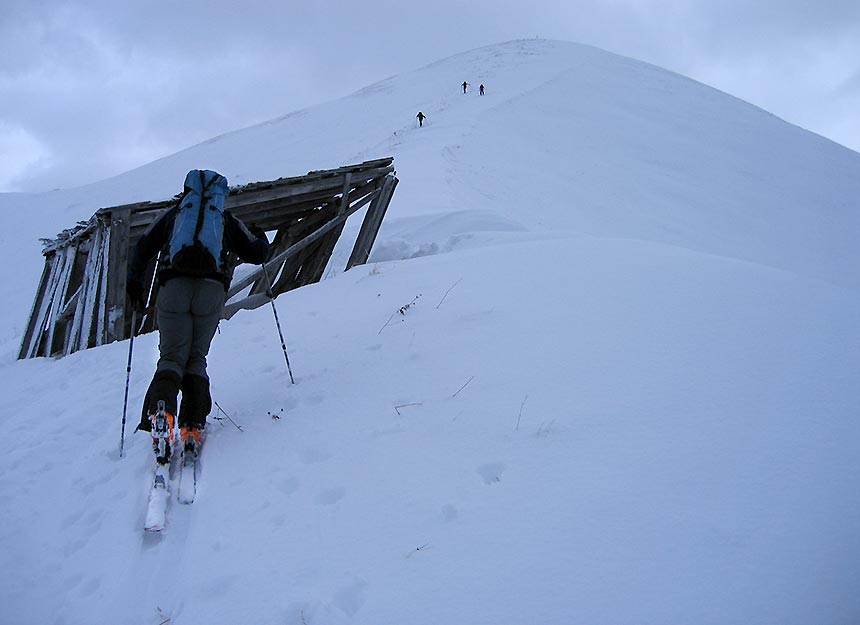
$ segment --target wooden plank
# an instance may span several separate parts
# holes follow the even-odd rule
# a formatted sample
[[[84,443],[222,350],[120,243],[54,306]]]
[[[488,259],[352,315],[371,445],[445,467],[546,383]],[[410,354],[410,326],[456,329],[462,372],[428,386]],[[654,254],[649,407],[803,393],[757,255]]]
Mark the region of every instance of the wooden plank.
[[[284,221],[291,221],[300,219],[319,207],[331,202],[335,198],[336,194],[328,192],[308,196],[300,200],[285,200],[277,199],[259,203],[231,211],[234,216],[247,223],[255,222],[268,218],[276,218],[278,224]]]
[[[63,269],[63,264],[65,260],[65,254],[61,252],[54,253],[54,261],[51,271],[51,279],[40,312],[37,329],[37,335],[33,344],[30,357],[36,357],[41,355],[42,347],[44,343],[45,333],[50,322],[50,312],[53,306],[54,300]]]
[[[333,203],[321,208],[304,220],[281,228],[277,242],[272,254],[273,258],[297,242],[312,234],[316,229],[336,215],[336,209]],[[287,285],[293,284],[296,274],[308,256],[305,251],[285,260],[274,268],[268,268],[269,276],[273,280],[272,291],[275,295],[295,287]],[[252,296],[261,293],[268,293],[269,287],[261,271],[259,276],[248,296]]]
[[[108,308],[107,294],[108,288],[109,265],[112,230],[109,225],[105,228],[102,244],[102,264],[100,274],[98,298],[98,313],[96,319],[96,324],[95,345],[99,346],[105,343],[107,336],[106,327]]]
[[[104,280],[106,252],[107,248],[106,239],[108,235],[107,227],[103,224],[95,235],[91,254],[95,254],[95,261],[90,274],[90,282],[87,290],[85,307],[79,339],[79,349],[87,349],[91,344],[96,345],[97,327],[94,329],[94,321],[100,318],[98,312],[100,307],[102,283]]]
[[[89,318],[91,322],[92,301],[91,292],[93,283],[98,281],[94,275],[100,251],[101,229],[97,228],[93,233],[81,284],[81,295],[78,301],[71,327],[68,345],[66,353],[70,353],[86,347],[86,343],[81,348],[81,332],[89,310]]]
[[[349,216],[369,202],[373,194],[369,194],[348,208],[346,212],[342,215],[334,218],[318,229],[311,235],[294,244],[273,258],[266,264],[267,268],[273,268],[277,266],[287,258],[308,246],[345,221]],[[229,288],[227,296],[228,299],[241,291],[246,287],[258,279],[262,272],[262,268],[256,270]]]
[[[52,263],[50,259],[46,258],[44,263],[42,275],[32,304],[27,327],[19,349],[18,359],[29,358],[31,340],[33,340],[38,318],[38,313],[41,309],[42,301],[45,296],[51,272]]]
[[[362,163],[354,165],[349,165],[330,170],[317,170],[309,172],[308,176],[319,174],[334,174],[350,172],[355,173],[362,172],[388,166],[394,161],[393,157],[385,157],[385,158],[366,161]]]
[[[41,300],[39,311],[34,328],[34,335],[28,350],[27,358],[39,357],[47,321],[56,290],[56,286],[59,280],[62,267],[63,253],[53,252],[51,260],[51,266],[49,272],[49,277],[44,296]]]
[[[73,347],[76,339],[75,333],[77,329],[75,326],[76,313],[83,297],[83,285],[79,285],[75,292],[66,304],[66,307],[60,316],[65,322],[65,328],[62,352],[63,356],[67,355],[73,351]]]
[[[107,309],[106,330],[106,343],[127,338],[125,330],[126,315],[125,306],[126,295],[125,288],[129,247],[129,236],[131,208],[122,208],[110,214],[110,240],[106,305]]]
[[[328,170],[313,170],[302,176],[284,177],[270,181],[263,181],[250,183],[231,189],[231,195],[251,192],[263,189],[269,189],[276,186],[286,186],[304,182],[314,182],[350,173],[359,174],[370,177],[374,177],[374,170],[383,169],[390,166],[393,161],[393,156],[369,161],[358,164],[350,165]]]
[[[304,221],[296,224],[284,225],[281,226],[273,239],[270,250],[270,256],[275,257],[306,234],[305,230],[300,229],[301,225],[308,222]],[[259,277],[254,283],[248,295],[249,297],[260,294],[268,294],[269,290],[269,286],[261,272]],[[277,280],[277,276],[283,271],[283,262],[269,270],[269,275],[272,280]]]
[[[159,288],[157,276],[160,269],[162,258],[162,252],[160,251],[154,260],[150,261],[144,274],[143,282],[145,298],[145,304],[143,324],[141,324],[141,317],[138,318],[139,334],[144,334],[157,328],[156,323],[155,304]]]
[[[345,268],[346,271],[356,264],[362,264],[366,261],[375,236],[373,226],[383,195],[383,190],[385,186],[385,181],[381,181],[379,186],[379,190],[370,205],[361,226],[355,241],[352,252]]]
[[[55,351],[54,344],[54,339],[57,327],[63,322],[59,318],[59,313],[62,309],[76,253],[76,247],[68,247],[57,253],[62,254],[60,274],[59,278],[55,286],[52,298],[52,304],[46,322],[47,337],[45,342],[44,355],[49,356],[53,355]]]
[[[336,216],[336,209],[334,203],[319,209],[310,216],[302,221],[281,227],[275,241],[275,246],[271,255],[273,259],[280,256],[282,252],[311,234],[324,223]],[[268,273],[273,283],[272,288],[275,295],[290,289],[284,285],[294,282],[295,275],[307,256],[302,253],[289,260],[284,257],[283,261],[272,266],[267,266]],[[249,293],[249,297],[255,295],[268,292],[268,286],[261,270],[258,270],[259,276]],[[283,280],[278,277],[283,275]]]
[[[342,215],[346,210],[348,206],[349,202],[349,196],[351,188],[351,174],[347,173],[344,178],[344,182],[342,191],[340,204],[338,210],[338,215]]]
[[[285,292],[293,289],[299,286],[299,279],[303,267],[314,252],[314,246],[308,246],[285,260],[280,276],[276,277],[272,289],[273,298]]]
[[[159,217],[174,204],[174,200],[169,202],[161,203],[156,207],[148,208],[144,210],[134,210],[131,214],[131,228],[141,228],[146,229]]]
[[[337,242],[347,222],[342,222],[339,227],[334,229],[321,239],[319,244],[313,256],[303,265],[302,270],[299,276],[299,282],[298,286],[315,283],[321,280],[325,271]]]
[[[343,173],[332,177],[315,180],[298,179],[302,181],[287,185],[274,185],[270,188],[248,191],[228,196],[225,205],[226,209],[235,212],[242,207],[270,200],[300,199],[305,195],[333,191],[336,195],[342,190],[344,180],[347,174]],[[393,171],[393,167],[384,167],[357,174],[351,174],[352,181],[357,184],[383,177]]]
[[[301,200],[308,196],[319,194],[337,194],[342,186],[342,178],[328,180],[300,183],[293,185],[286,185],[263,189],[234,196],[229,196],[225,202],[225,209],[238,214],[244,208],[270,201]]]
[[[74,288],[75,282],[75,274],[78,264],[79,246],[68,247],[67,272],[61,288],[57,302],[57,309],[53,319],[54,336],[51,345],[51,356],[64,354],[68,338],[68,332],[71,321],[70,314],[73,309],[68,305],[72,298],[79,293],[79,289],[75,289],[74,293],[70,294]]]
[[[398,182],[397,177],[392,174],[385,178],[380,193],[371,204],[363,222],[352,252],[345,269],[348,270],[356,265],[366,263],[391,199]]]
[[[76,315],[75,323],[79,324],[75,330],[73,338],[75,342],[71,347],[71,351],[75,351],[88,348],[93,340],[93,322],[98,306],[98,295],[104,263],[105,252],[104,245],[104,240],[106,228],[105,224],[100,220],[99,227],[94,231],[91,241],[90,250],[85,271],[85,279],[83,296]]]
[[[77,289],[75,289],[72,295],[68,297],[66,302],[63,306],[58,315],[58,321],[62,319],[67,319],[73,315],[79,301],[82,290],[80,284]],[[71,290],[71,285],[70,283],[67,290]]]

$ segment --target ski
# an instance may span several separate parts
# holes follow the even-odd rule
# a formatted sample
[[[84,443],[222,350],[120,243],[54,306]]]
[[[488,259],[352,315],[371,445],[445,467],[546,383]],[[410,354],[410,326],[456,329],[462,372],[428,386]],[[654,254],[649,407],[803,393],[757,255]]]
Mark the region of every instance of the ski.
[[[196,495],[197,467],[197,460],[189,456],[190,457],[183,457],[180,469],[178,494],[177,498],[180,504],[192,504]]]
[[[158,533],[164,530],[166,522],[167,505],[169,497],[169,491],[168,487],[169,477],[169,464],[156,463],[149,499],[145,523],[144,528],[146,532]]]
[[[202,448],[203,438],[201,435],[200,441],[195,444],[188,443],[183,450],[180,468],[178,493],[177,500],[183,504],[189,504],[193,503],[195,499],[200,471],[200,460],[199,456]]]
[[[166,522],[167,503],[169,498],[169,483],[174,421],[172,415],[165,410],[165,401],[159,401],[157,405],[157,411],[150,415],[152,439],[156,462],[144,526],[146,532],[158,533],[164,530]]]

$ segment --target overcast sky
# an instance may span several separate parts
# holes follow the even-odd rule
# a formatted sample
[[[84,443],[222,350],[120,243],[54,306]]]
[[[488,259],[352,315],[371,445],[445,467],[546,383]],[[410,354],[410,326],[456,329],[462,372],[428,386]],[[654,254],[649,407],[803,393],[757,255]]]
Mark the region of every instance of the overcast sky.
[[[473,48],[515,39],[537,37],[586,43],[668,68],[747,100],[791,122],[860,152],[860,0],[507,0],[433,1],[375,0],[360,2],[301,0],[0,0],[0,191],[38,191],[93,182],[146,163],[212,137],[348,94],[369,84]],[[195,96],[203,92],[215,94],[203,100]]]

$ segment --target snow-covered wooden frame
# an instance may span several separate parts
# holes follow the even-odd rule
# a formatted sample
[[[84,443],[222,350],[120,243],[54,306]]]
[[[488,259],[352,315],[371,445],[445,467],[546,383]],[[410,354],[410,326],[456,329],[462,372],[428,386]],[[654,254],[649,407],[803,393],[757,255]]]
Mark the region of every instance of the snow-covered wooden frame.
[[[273,253],[265,268],[259,267],[232,282],[223,316],[228,319],[239,310],[258,307],[270,300],[268,282],[270,278],[273,296],[320,280],[349,216],[369,204],[345,269],[366,262],[398,181],[390,157],[330,170],[313,171],[304,176],[252,183],[231,189],[225,206],[242,221],[275,233],[272,241]],[[99,209],[89,220],[59,234],[55,239],[43,240],[45,264],[19,354],[19,359],[43,356],[58,356],[130,337],[132,330],[125,292],[127,265],[131,251],[148,226],[176,200],[138,203]],[[155,259],[147,269],[148,300],[145,316],[138,322],[140,334],[157,328],[153,307],[157,290]]]

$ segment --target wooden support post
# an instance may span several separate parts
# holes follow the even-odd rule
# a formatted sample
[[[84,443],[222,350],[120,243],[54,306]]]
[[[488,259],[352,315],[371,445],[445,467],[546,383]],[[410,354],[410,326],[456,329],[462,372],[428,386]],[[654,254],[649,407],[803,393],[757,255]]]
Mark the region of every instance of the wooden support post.
[[[39,312],[46,294],[49,281],[51,277],[51,270],[53,263],[51,258],[46,258],[45,261],[42,274],[30,314],[28,325],[26,330],[19,350],[18,359],[22,359],[31,357],[33,339],[38,338],[37,325],[39,321]]]
[[[47,338],[45,339],[44,356],[52,356],[58,351],[55,345],[54,337],[59,326],[63,324],[60,314],[65,304],[66,294],[75,261],[76,249],[69,245],[56,253],[61,257],[59,275],[51,299],[51,306],[46,323]]]
[[[109,227],[102,219],[94,236],[92,253],[96,257],[91,268],[86,296],[86,309],[83,317],[79,345],[79,349],[85,349],[92,346],[101,344],[103,339],[102,319],[104,318],[104,300],[108,258],[109,236]]]
[[[90,246],[81,287],[82,292],[76,309],[67,353],[88,348],[92,327],[93,312],[96,308],[95,296],[99,281],[99,272],[102,262],[102,235],[103,227],[100,223],[95,230],[90,241]]]
[[[393,174],[389,174],[385,178],[378,194],[369,207],[345,270],[349,269],[356,265],[365,263],[369,257],[371,249],[376,238],[380,227],[397,184],[398,180]]]
[[[105,342],[109,343],[127,338],[125,327],[126,320],[125,309],[126,295],[125,291],[128,254],[131,208],[120,208],[110,214],[110,231],[109,256],[107,282],[107,289],[105,300],[106,311],[105,326]]]
[[[294,288],[317,282],[321,280],[335,246],[345,226],[345,221],[321,239],[309,261],[304,264],[298,276],[298,282]]]
[[[346,173],[345,175],[340,205],[338,209],[338,216],[339,216],[345,213],[349,205],[349,197],[351,178],[351,173]]]
[[[98,347],[106,342],[106,324],[108,307],[107,302],[108,278],[109,270],[111,229],[109,223],[104,232],[104,237],[102,243],[102,252],[103,262],[99,276],[98,311],[96,318],[95,343]]]

